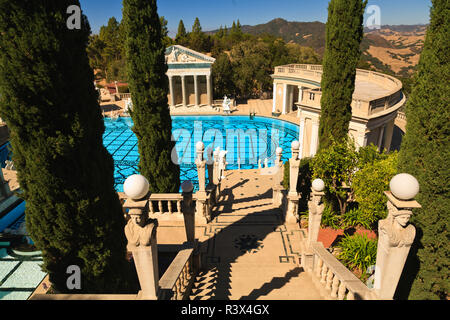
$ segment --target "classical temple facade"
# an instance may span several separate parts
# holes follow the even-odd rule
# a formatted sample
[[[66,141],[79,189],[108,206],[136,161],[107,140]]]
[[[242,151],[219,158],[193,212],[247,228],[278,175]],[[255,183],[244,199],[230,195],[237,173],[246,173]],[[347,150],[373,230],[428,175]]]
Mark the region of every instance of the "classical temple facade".
[[[211,57],[179,45],[174,45],[166,48],[166,62],[168,65],[167,75],[169,79],[169,93],[168,97],[170,107],[189,106],[211,106],[213,103],[213,89],[211,73],[211,69],[216,59]]]
[[[402,92],[402,83],[393,77],[372,71],[358,69],[356,78],[352,104],[352,118],[349,128],[349,134],[353,137],[358,148],[374,143],[380,150],[386,149],[390,150],[395,120],[399,109],[405,104],[406,98]],[[299,139],[301,146],[300,157],[309,157],[316,154],[318,146],[319,123],[321,108],[320,102],[322,93],[321,88],[322,65],[304,65],[296,64],[276,67],[273,76],[273,113],[287,114],[291,112],[297,112],[300,126]]]

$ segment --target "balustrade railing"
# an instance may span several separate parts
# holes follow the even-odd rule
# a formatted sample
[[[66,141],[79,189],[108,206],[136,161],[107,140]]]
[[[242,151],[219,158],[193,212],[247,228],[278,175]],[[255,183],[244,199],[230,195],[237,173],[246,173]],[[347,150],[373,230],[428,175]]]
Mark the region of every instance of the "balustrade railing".
[[[182,215],[182,210],[181,206],[183,198],[182,194],[151,194],[149,198],[149,215],[168,215],[177,214]]]
[[[365,78],[365,81],[368,81],[377,83],[381,86],[389,89],[389,93],[384,95],[386,96],[375,99],[360,99],[358,100],[369,104],[368,116],[373,115],[397,105],[404,97],[402,93],[402,84],[399,80],[384,74],[372,71],[358,69],[356,75],[359,78]],[[311,77],[317,80],[322,78],[323,68],[321,65],[300,64],[296,65],[292,64],[290,65],[281,66],[275,68],[275,75],[279,75],[283,74],[290,75],[295,74],[307,77]],[[315,96],[314,103],[320,103],[321,93],[317,93]]]
[[[370,289],[330,253],[326,250],[321,242],[311,242],[311,247],[314,257],[314,263],[313,274],[320,282],[328,292],[331,298],[339,300],[371,300],[375,298],[374,292]]]
[[[193,259],[194,249],[184,249],[179,252],[164,274],[159,281],[160,291],[160,300],[185,300],[190,292],[195,278],[193,266]]]

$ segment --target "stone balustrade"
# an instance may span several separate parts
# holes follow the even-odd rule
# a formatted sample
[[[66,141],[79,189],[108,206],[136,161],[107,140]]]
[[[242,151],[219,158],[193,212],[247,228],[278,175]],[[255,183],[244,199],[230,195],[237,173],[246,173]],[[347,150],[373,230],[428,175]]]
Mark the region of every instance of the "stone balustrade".
[[[159,300],[182,300],[186,299],[190,292],[195,278],[193,261],[194,249],[184,249],[179,252],[159,281],[160,291]]]
[[[374,288],[370,289],[328,251],[324,247],[322,243],[317,241],[323,207],[321,200],[325,186],[322,180],[317,179],[312,182],[312,190],[311,199],[308,204],[309,214],[308,237],[304,244],[306,249],[302,255],[302,265],[306,271],[312,273],[314,277],[326,291],[325,294],[334,299],[345,300],[371,300],[378,299],[389,300],[393,298],[411,247],[416,235],[415,227],[408,222],[413,213],[411,209],[421,208],[420,204],[413,199],[419,191],[419,185],[416,179],[408,174],[403,173],[395,176],[390,182],[390,191],[386,191],[388,214],[387,218],[378,221],[378,242],[374,281]]]
[[[149,217],[155,218],[155,216],[164,216],[176,214],[178,215],[182,215],[182,202],[183,198],[181,194],[176,193],[174,194],[151,194],[148,199],[149,201]]]
[[[316,279],[325,290],[327,295],[333,299],[340,300],[369,300],[376,299],[374,292],[370,289],[339,261],[330,253],[326,250],[321,242],[315,242],[310,245],[312,252],[313,265],[309,270]]]
[[[357,69],[356,74],[356,79],[374,83],[388,90],[388,92],[379,97],[370,99],[365,98],[353,99],[352,104],[353,109],[364,114],[368,117],[377,116],[388,109],[399,106],[399,103],[405,99],[402,90],[403,86],[401,81],[391,76],[376,72],[367,70]],[[275,76],[291,76],[300,77],[320,84],[323,72],[323,65],[295,64],[280,66],[275,68]],[[304,90],[305,96],[311,96],[307,93],[313,93],[312,99],[306,99],[303,103],[307,105],[316,106],[320,106],[322,92],[315,90]]]

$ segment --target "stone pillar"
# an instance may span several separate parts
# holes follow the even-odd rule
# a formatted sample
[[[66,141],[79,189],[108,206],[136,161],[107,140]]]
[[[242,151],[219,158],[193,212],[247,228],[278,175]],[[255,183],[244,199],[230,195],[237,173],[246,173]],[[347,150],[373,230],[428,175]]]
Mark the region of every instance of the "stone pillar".
[[[283,163],[281,159],[282,155],[282,147],[281,149],[280,147],[276,149],[276,157],[274,169],[273,180],[274,185],[273,188],[273,204],[278,205],[276,206],[281,206],[283,201],[283,195],[282,191],[283,189],[282,184],[284,173],[283,167],[284,169]]]
[[[209,208],[208,199],[205,187],[206,187],[206,160],[204,160],[203,154],[204,150],[204,146],[203,142],[199,141],[196,146],[197,157],[195,163],[197,167],[199,185],[199,189],[196,195],[196,219],[202,223],[206,223],[210,221],[210,215]]]
[[[200,104],[199,98],[198,85],[198,76],[196,75],[194,75],[194,83],[195,99],[195,106],[199,106]]]
[[[300,161],[298,158],[299,152],[299,146],[300,144],[297,140],[292,143],[292,157],[289,161],[290,168],[290,172],[289,189],[287,207],[286,212],[285,223],[289,224],[293,223],[297,223],[298,219],[298,206],[299,196],[297,190],[297,184],[299,171]]]
[[[193,189],[193,185],[191,181],[186,181],[181,184],[183,198],[182,209],[184,219],[187,243],[193,245],[195,241],[195,208],[193,204],[193,199],[192,195]]]
[[[408,222],[412,213],[411,209],[422,207],[416,201],[412,200],[405,201],[399,199],[390,192],[385,192],[388,199],[388,216],[385,220],[380,220],[378,228],[379,235],[376,262],[374,289],[379,299],[388,300],[393,299],[405,263],[416,233],[415,227]]]
[[[318,145],[319,124],[320,123],[316,120],[313,120],[311,132],[310,154],[311,158],[312,157],[316,154]]]
[[[206,77],[207,81],[207,97],[208,105],[211,106],[213,105],[213,101],[212,86],[212,79],[211,75],[207,75]]]
[[[156,233],[158,224],[157,220],[151,220],[147,218],[149,200],[136,201],[131,199],[127,199],[124,205],[124,209],[129,209],[130,218],[125,227],[125,233],[128,243],[127,248],[132,254],[138,277],[141,289],[138,294],[138,299],[145,300],[157,300],[159,291],[159,270]]]
[[[273,88],[273,107],[272,112],[275,113],[276,111],[276,100],[277,94],[276,87],[277,89],[277,85],[274,81]]]
[[[220,194],[220,178],[219,161],[220,147],[218,147],[214,150],[213,157],[213,182],[216,187],[215,190],[215,198],[216,202],[219,198]]]
[[[175,99],[173,87],[173,76],[169,75],[168,77],[169,81],[169,87],[170,99],[169,104],[170,102],[170,107],[176,106],[175,105]]]
[[[184,75],[182,75],[181,78],[182,94],[182,104],[185,108],[187,105],[187,98],[186,93],[187,95],[186,86],[186,80]]]
[[[310,200],[308,203],[309,212],[308,225],[308,247],[312,243],[317,242],[320,228],[322,215],[324,208],[324,204],[322,203],[322,199],[325,194],[323,191],[325,186],[322,180],[317,179],[312,182],[312,190]]]
[[[299,141],[300,145],[299,154],[299,158],[302,159],[303,157],[304,147],[304,143],[305,125],[305,118],[301,118],[300,122],[299,129]],[[301,117],[301,113],[300,112],[300,117]]]
[[[299,103],[301,103],[303,99],[303,88],[302,86],[298,86],[299,91],[298,102]]]
[[[287,104],[287,88],[288,88],[286,83],[284,83],[283,86],[283,103],[282,114],[286,114]]]
[[[384,147],[389,153],[391,146],[392,140],[395,123],[395,119],[392,120],[392,121],[387,124],[385,135],[385,140]]]
[[[380,151],[382,151],[381,148],[381,147],[383,140],[384,130],[385,132],[385,127],[384,125],[381,127],[379,127],[379,134],[377,144],[379,152]]]
[[[215,166],[215,162],[213,156],[213,151],[212,147],[209,147],[207,151],[207,157],[208,157],[206,162],[208,173],[208,183],[206,187],[207,194],[211,195],[210,196],[210,202],[212,206],[216,204],[216,186],[214,183]]]
[[[294,97],[294,86],[290,86],[288,87],[289,89],[289,103],[287,112],[289,113],[293,111]]]

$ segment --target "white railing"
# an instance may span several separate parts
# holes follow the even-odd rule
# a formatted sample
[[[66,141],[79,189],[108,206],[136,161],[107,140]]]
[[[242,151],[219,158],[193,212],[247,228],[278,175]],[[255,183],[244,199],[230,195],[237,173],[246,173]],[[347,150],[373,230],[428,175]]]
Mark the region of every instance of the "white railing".
[[[366,81],[374,82],[387,89],[390,91],[385,96],[374,99],[360,99],[358,100],[369,104],[368,116],[370,116],[383,111],[398,104],[403,98],[402,90],[403,86],[399,80],[391,76],[376,72],[367,70],[357,69],[356,74],[357,78],[366,78]],[[311,79],[317,81],[321,80],[323,69],[322,65],[296,64],[292,64],[290,65],[280,66],[275,68],[275,75],[285,75],[289,76],[293,74]],[[320,104],[321,93],[317,93],[317,97],[314,102],[319,101]],[[357,103],[355,99],[354,101],[355,105]]]
[[[330,253],[326,250],[321,242],[311,242],[311,247],[314,257],[314,262],[313,275],[317,278],[328,293],[333,299],[342,300],[371,300],[376,299],[375,293],[369,288]]]

